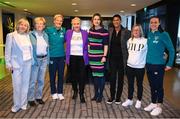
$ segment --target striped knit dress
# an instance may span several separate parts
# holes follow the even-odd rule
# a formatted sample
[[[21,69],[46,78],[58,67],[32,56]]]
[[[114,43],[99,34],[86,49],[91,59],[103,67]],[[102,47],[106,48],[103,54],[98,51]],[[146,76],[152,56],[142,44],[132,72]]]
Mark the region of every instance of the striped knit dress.
[[[89,43],[89,47],[90,46],[88,51],[89,55],[89,62],[92,72],[92,76],[95,77],[100,77],[98,78],[104,77],[104,63],[101,63],[101,60],[104,54],[104,45],[108,45],[108,41],[109,37],[108,31],[103,28],[97,30],[93,29],[90,29],[88,39]]]

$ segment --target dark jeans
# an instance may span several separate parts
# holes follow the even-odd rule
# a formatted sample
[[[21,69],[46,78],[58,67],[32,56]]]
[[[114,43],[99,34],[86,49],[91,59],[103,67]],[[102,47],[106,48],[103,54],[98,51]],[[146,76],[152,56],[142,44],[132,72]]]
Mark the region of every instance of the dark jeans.
[[[105,80],[104,77],[95,77],[93,78],[94,82],[94,88],[95,96],[93,97],[98,98],[102,98],[103,96],[103,92],[105,84]]]
[[[143,80],[145,72],[145,70],[146,69],[142,68],[137,69],[139,68],[133,68],[128,66],[127,65],[126,70],[128,81],[128,99],[132,100],[133,99],[134,85],[134,81],[136,77],[137,85],[137,96],[138,100],[141,100],[142,99],[143,89]]]
[[[165,66],[163,65],[158,65],[146,64],[147,74],[151,90],[151,97],[152,103],[163,103],[164,91],[163,86],[164,70]]]
[[[65,57],[50,57],[49,69],[50,83],[51,90],[51,94],[56,94],[54,93],[62,94],[63,92],[63,83],[64,71],[65,61],[64,63]],[[56,87],[56,72],[58,73],[58,77],[57,88]]]
[[[77,87],[79,83],[79,93],[80,95],[84,93],[85,84],[86,76],[85,77],[86,73],[86,65],[85,67],[83,56],[70,56],[70,63],[69,67],[71,80],[73,90],[76,92],[78,91],[78,87]]]
[[[111,98],[114,99],[115,99],[115,95],[116,95],[116,99],[119,100],[122,94],[123,89],[124,77],[124,70],[123,65],[120,65],[119,61],[111,60],[110,61],[110,88]],[[118,77],[117,79],[117,75],[118,73]],[[117,80],[117,84],[116,82]]]

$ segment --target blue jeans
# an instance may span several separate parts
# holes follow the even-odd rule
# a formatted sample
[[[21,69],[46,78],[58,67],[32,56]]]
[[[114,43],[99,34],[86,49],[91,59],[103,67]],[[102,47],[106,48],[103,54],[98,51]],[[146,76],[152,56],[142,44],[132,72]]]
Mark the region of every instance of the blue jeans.
[[[35,99],[42,99],[42,96],[44,84],[45,75],[47,66],[47,57],[43,58],[37,58],[37,64],[32,65],[32,68],[30,81],[28,95],[28,101],[33,101]]]
[[[65,60],[64,62],[65,58],[66,57],[50,57],[49,69],[50,83],[51,90],[51,94],[56,94],[54,93],[62,94],[63,92],[63,82],[64,72]],[[56,86],[56,71],[58,74],[57,88]]]
[[[31,60],[27,60],[29,61],[24,61],[21,67],[17,69],[15,67],[13,70],[12,76],[13,92],[13,103],[14,101],[13,108],[17,110],[18,110],[23,107],[26,106],[27,106],[27,97],[29,84],[31,69]]]

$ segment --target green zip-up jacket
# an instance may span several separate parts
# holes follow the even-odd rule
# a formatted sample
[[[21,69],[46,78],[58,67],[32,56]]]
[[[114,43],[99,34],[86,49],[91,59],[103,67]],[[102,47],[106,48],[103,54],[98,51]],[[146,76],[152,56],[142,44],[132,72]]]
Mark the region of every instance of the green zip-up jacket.
[[[61,27],[61,28],[62,29],[58,30],[53,26],[54,27],[49,27],[44,31],[48,34],[49,40],[49,47],[50,57],[61,57],[65,56],[65,51],[64,47],[65,37],[64,38],[65,34],[65,28]]]
[[[147,63],[150,64],[155,64],[159,65],[164,64],[164,65],[172,67],[174,61],[174,57],[175,53],[173,45],[170,37],[168,33],[166,32],[162,32],[162,33],[158,31],[153,32],[149,32],[148,35],[148,42],[147,40],[148,50],[146,60]],[[164,56],[165,49],[167,49],[169,53],[167,54],[169,54],[169,58],[167,64],[166,63],[166,58]]]

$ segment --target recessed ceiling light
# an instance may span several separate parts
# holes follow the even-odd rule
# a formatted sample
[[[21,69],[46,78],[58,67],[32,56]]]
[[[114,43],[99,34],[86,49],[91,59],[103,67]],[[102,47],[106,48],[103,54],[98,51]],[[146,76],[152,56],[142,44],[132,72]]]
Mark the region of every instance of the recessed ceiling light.
[[[135,4],[131,4],[132,7],[135,7],[137,5]]]
[[[122,10],[119,12],[123,13],[126,11]]]
[[[74,12],[78,12],[80,11],[76,9],[75,11],[74,9]]]
[[[24,9],[24,11],[28,11],[28,9]]]
[[[76,3],[72,3],[73,6],[76,6],[78,4]]]

